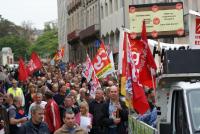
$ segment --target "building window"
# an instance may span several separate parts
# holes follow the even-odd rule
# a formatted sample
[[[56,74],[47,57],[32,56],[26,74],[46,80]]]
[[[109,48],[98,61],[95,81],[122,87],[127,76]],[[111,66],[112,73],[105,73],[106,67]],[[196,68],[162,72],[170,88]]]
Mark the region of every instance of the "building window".
[[[78,29],[79,19],[79,12],[76,13],[76,19],[75,17],[76,24],[75,29]]]
[[[89,11],[87,11],[86,18],[86,27],[90,26],[89,25]]]
[[[191,8],[195,11],[199,10],[198,9],[198,1],[200,0],[193,0],[191,4],[193,6]]]
[[[198,12],[199,10],[200,12],[200,1],[197,1]]]
[[[105,18],[104,17],[104,10],[102,5],[101,7],[101,19]]]
[[[120,7],[123,7],[123,0],[119,0],[120,2]]]
[[[92,8],[90,8],[90,17],[89,26],[91,26],[92,22],[93,17],[92,19],[93,16],[92,13],[93,13]]]
[[[83,17],[84,25],[83,23],[83,27],[85,30],[87,23],[87,13],[85,9],[83,12],[84,13]]]
[[[7,64],[9,64],[9,60],[10,62],[9,57],[9,56],[7,56]]]
[[[183,0],[184,11],[184,15],[188,14],[189,9],[188,8],[188,4],[189,6],[188,0]]]
[[[108,16],[108,5],[109,4],[105,3],[105,16]]]
[[[92,26],[95,22],[95,16],[94,18],[95,14],[94,16],[95,12],[95,9],[93,5],[92,16]]]
[[[114,34],[112,32],[110,36],[110,41],[109,46],[110,44],[110,50],[113,51],[114,45]]]
[[[113,13],[113,9],[112,0],[109,0],[109,13],[112,14]]]
[[[118,9],[118,0],[115,0],[114,4],[115,6],[114,7],[116,12]]]
[[[70,29],[69,30],[70,26],[70,20],[71,19],[67,18],[67,26],[68,30],[67,28],[68,32]]]
[[[119,38],[120,32],[118,31],[116,31],[115,36],[115,47],[116,49],[119,45]]]
[[[80,28],[79,26],[80,30],[82,28],[84,28],[85,19],[84,15],[85,17],[85,14],[83,10],[82,9],[81,14],[80,19],[81,17],[80,22]]]
[[[108,33],[104,39],[105,46],[106,45],[110,44],[109,43],[109,36]]]
[[[97,24],[98,22],[99,16],[98,11],[98,7],[99,6],[95,5],[95,9],[94,18],[94,23]]]

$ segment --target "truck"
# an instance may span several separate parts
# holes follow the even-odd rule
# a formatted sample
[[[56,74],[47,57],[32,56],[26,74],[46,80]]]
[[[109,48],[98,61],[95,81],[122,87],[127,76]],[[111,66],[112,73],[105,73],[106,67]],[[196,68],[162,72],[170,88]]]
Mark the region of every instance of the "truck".
[[[137,120],[134,116],[129,115],[129,132],[132,134],[200,134],[200,65],[199,67],[200,61],[200,50],[170,50],[165,52],[163,64],[163,73],[157,78],[156,99],[156,104],[158,112],[157,121],[157,127],[153,128],[142,122]]]

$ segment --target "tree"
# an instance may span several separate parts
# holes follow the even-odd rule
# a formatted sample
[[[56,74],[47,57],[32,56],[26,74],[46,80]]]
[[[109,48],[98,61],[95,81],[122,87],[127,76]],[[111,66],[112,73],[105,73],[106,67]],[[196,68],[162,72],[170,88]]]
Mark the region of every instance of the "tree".
[[[34,29],[33,31],[32,25],[33,23],[29,21],[23,21],[22,24],[22,29],[21,36],[27,40],[31,43],[33,42],[32,36],[34,33]]]
[[[29,42],[28,42],[24,39],[23,38],[19,38],[19,36],[9,35],[10,36],[5,36],[0,38],[0,48],[6,47],[10,47],[12,50],[13,51],[15,60],[19,60],[18,59],[20,56],[26,58],[27,55],[27,53],[28,55],[27,50],[29,46]]]
[[[58,33],[56,29],[49,29],[43,33],[31,47],[29,51],[30,54],[33,51],[37,52],[41,57],[47,57],[45,56],[50,55],[52,56],[55,52],[57,50],[58,42]]]
[[[0,14],[0,48],[6,47],[10,47],[12,50],[13,51],[15,60],[19,60],[17,59],[21,56],[26,58],[27,52],[27,50],[30,45],[30,44],[26,38],[22,36],[23,30],[25,30],[21,27],[16,25],[12,22],[6,19],[4,19]]]
[[[0,37],[2,37],[7,36],[12,34],[13,36],[13,34],[16,35],[18,34],[17,28],[18,28],[14,23],[8,20],[3,18],[4,17],[0,16]]]

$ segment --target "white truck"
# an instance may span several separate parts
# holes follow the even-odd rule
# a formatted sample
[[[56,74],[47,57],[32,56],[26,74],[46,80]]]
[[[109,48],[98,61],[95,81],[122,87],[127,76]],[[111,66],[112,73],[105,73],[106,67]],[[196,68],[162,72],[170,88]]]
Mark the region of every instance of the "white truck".
[[[160,114],[158,117],[158,133],[161,134],[196,134],[200,133],[200,80],[200,73],[187,73],[185,74],[164,74],[159,77],[158,85],[159,85],[158,89],[157,90],[157,106],[160,107]]]
[[[180,54],[172,54],[171,59],[165,59],[167,68],[164,74],[160,75],[157,79],[156,100],[157,100],[156,104],[159,110],[157,120],[157,129],[153,128],[142,122],[137,120],[133,117],[129,117],[129,128],[132,129],[128,131],[132,134],[200,134],[200,66],[198,66],[200,58],[195,56],[200,55],[200,50],[176,50],[176,52],[171,52]],[[167,64],[171,62],[177,62],[173,66]],[[178,57],[182,57],[182,62]],[[193,59],[196,62],[191,63]],[[193,67],[195,63],[197,67]]]

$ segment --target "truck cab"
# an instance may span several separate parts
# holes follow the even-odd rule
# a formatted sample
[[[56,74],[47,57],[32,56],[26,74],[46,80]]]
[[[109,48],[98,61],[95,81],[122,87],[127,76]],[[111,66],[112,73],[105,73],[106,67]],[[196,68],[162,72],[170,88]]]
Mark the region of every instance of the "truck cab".
[[[130,118],[129,124],[134,124],[130,125],[132,129],[133,134],[137,134],[141,133],[148,134],[200,134],[200,57],[200,49],[191,50],[193,49],[189,49],[187,50],[169,50],[165,52],[164,56],[162,72],[157,78],[157,86],[155,91],[156,99],[156,104],[158,112],[157,121],[157,127],[153,128],[149,126],[143,122],[138,121],[135,117]]]
[[[157,99],[157,104],[159,111],[160,109],[160,114],[158,117],[158,133],[163,134],[200,134],[200,74],[198,73],[187,73],[185,74],[164,74],[159,77],[158,84],[159,86],[156,93]]]

